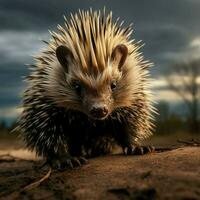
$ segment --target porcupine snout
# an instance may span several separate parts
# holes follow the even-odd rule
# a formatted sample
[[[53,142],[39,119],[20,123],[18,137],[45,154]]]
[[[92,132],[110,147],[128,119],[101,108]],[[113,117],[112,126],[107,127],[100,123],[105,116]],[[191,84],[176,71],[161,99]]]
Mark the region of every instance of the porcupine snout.
[[[94,104],[91,109],[90,111],[90,115],[94,117],[95,118],[100,119],[106,117],[108,113],[108,107],[106,105],[102,104]]]

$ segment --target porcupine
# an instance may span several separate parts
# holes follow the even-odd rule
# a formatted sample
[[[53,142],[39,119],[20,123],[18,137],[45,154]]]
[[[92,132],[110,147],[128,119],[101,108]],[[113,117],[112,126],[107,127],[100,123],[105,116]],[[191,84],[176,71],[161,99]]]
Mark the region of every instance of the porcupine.
[[[47,45],[35,59],[35,64],[31,65],[32,72],[26,79],[28,83],[23,99],[23,111],[20,117],[18,127],[27,147],[32,150],[35,150],[38,155],[46,157],[49,162],[54,166],[65,168],[65,167],[79,165],[85,161],[84,157],[88,158],[106,154],[111,152],[113,145],[117,144],[122,147],[125,154],[142,154],[153,150],[151,147],[141,146],[139,142],[152,134],[153,120],[152,114],[154,110],[152,103],[152,98],[149,86],[150,82],[149,75],[149,68],[152,64],[144,58],[140,51],[141,44],[130,39],[132,32],[132,24],[125,28],[119,20],[113,21],[112,16],[112,12],[108,13],[99,11],[79,11],[77,14],[71,16],[70,22],[64,17],[65,21],[64,26],[58,25],[58,32],[50,32],[51,38],[48,42],[44,41]]]

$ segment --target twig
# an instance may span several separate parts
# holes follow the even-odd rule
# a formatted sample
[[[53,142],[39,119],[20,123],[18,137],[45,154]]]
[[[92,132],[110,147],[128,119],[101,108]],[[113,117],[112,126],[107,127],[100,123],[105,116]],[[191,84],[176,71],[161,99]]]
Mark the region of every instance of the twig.
[[[39,185],[50,177],[52,170],[52,168],[49,168],[49,170],[46,175],[41,178],[41,179],[30,184],[24,187],[20,192],[25,192],[35,188],[39,186]]]
[[[46,176],[44,176],[39,180],[32,183],[24,187],[19,191],[15,191],[10,194],[6,197],[4,197],[5,200],[10,199],[14,200],[18,199],[18,198],[21,192],[22,193],[23,193],[31,190],[37,187],[43,182],[49,178],[52,172],[52,168],[49,168],[48,172],[46,172],[48,173],[44,175]],[[1,192],[0,197],[3,197],[4,194],[3,195]]]
[[[175,149],[178,147],[156,147],[155,150],[155,152],[159,152],[170,151]]]
[[[200,146],[200,141],[192,139],[190,141],[178,140],[176,141],[179,143],[181,143],[187,146]]]

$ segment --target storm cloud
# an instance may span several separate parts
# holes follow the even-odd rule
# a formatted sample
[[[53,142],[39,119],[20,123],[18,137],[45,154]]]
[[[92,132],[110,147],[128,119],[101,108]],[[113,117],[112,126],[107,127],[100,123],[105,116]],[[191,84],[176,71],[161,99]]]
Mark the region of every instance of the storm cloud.
[[[133,22],[135,31],[133,37],[137,40],[141,40],[146,44],[143,50],[146,57],[152,60],[159,69],[155,69],[153,73],[158,74],[162,72],[162,68],[172,61],[180,59],[173,57],[170,61],[169,55],[174,53],[181,52],[185,54],[185,50],[195,52],[196,49],[190,49],[190,43],[199,35],[200,29],[199,23],[200,15],[199,9],[200,7],[200,1],[190,0],[176,0],[172,1],[160,0],[149,1],[141,0],[135,0],[131,1],[127,0],[122,1],[118,0],[112,0],[108,1],[104,0],[83,0],[85,1],[77,0],[62,0],[58,1],[50,0],[36,1],[17,0],[13,1],[9,0],[1,0],[0,9],[0,19],[1,23],[0,30],[2,32],[10,31],[16,39],[18,43],[24,43],[30,41],[30,47],[28,51],[36,52],[37,48],[31,48],[31,44],[34,45],[39,37],[48,37],[48,29],[52,30],[56,30],[56,26],[63,23],[63,15],[70,16],[70,13],[78,12],[78,9],[86,9],[90,8],[103,10],[104,6],[109,10],[112,10],[115,18],[119,17],[126,22],[125,25]],[[15,41],[11,40],[11,41],[22,53],[24,49],[22,45],[15,44]],[[6,41],[10,39],[10,35],[2,35],[1,33],[0,37]],[[3,49],[4,53],[10,48],[5,44]],[[30,38],[30,34],[24,34],[28,32],[38,36]],[[23,38],[19,38],[19,34],[23,34]],[[40,48],[39,43],[38,48]]]
[[[57,23],[63,25],[63,15],[69,17],[71,12],[73,13],[78,11],[78,9],[88,9],[90,8],[102,10],[105,6],[108,11],[112,9],[114,18],[120,17],[120,19],[125,21],[125,26],[133,22],[134,32],[132,36],[137,41],[141,40],[146,44],[142,49],[145,57],[155,63],[155,67],[153,67],[151,73],[157,79],[161,78],[170,64],[192,58],[198,58],[200,54],[200,28],[199,24],[200,14],[200,1],[196,0],[172,0],[174,1],[158,0],[151,1],[143,0],[122,0],[124,1],[116,0],[61,0],[57,1],[53,0],[36,0],[32,1],[22,0],[1,0],[0,7],[0,98],[0,109],[13,107],[19,104],[20,100],[20,95],[24,87],[24,82],[22,82],[22,77],[28,75],[28,69],[24,64],[33,62],[31,55],[36,54],[44,45],[40,40],[49,38],[48,30],[56,30]]]

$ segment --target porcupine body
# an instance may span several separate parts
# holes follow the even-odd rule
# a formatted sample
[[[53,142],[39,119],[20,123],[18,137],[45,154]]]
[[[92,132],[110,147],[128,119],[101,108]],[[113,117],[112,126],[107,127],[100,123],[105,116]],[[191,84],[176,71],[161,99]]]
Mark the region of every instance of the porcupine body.
[[[23,103],[23,110],[19,122],[19,127],[27,147],[32,150],[34,149],[38,155],[44,156],[51,160],[58,159],[63,159],[68,156],[84,156],[91,157],[109,153],[116,142],[119,146],[131,153],[135,145],[138,145],[138,141],[151,135],[152,124],[151,119],[153,110],[151,96],[149,89],[149,62],[144,60],[143,56],[139,52],[140,45],[129,38],[132,32],[131,25],[124,29],[118,21],[112,22],[112,13],[108,14],[90,10],[91,11],[79,11],[78,14],[72,15],[69,22],[65,17],[65,26],[58,26],[58,32],[50,32],[52,36],[45,49],[36,57],[36,61],[32,68],[32,72],[27,78],[28,86],[24,94]]]

